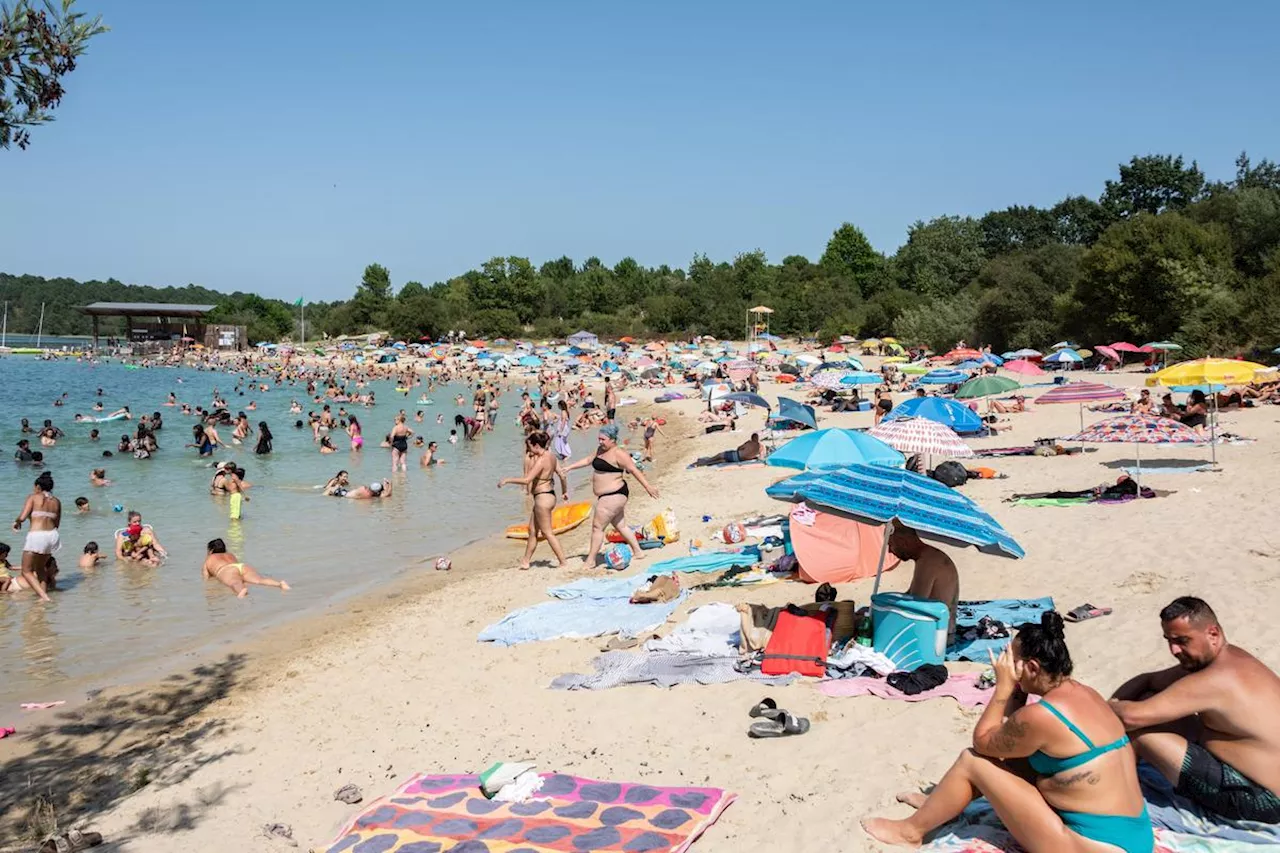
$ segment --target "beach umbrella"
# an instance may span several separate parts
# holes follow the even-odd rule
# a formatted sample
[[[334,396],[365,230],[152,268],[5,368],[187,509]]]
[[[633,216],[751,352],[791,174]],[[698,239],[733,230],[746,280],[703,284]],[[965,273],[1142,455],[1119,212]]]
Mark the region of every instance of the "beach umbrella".
[[[867,372],[856,372],[847,374],[840,378],[840,383],[847,386],[856,385],[880,385],[883,381],[883,377],[879,374]]]
[[[1158,341],[1154,342],[1149,342],[1143,347],[1155,351],[1181,351],[1182,347],[1174,342],[1168,341]]]
[[[965,495],[933,479],[907,470],[868,465],[855,465],[823,473],[819,476],[801,474],[773,485],[768,492],[793,502],[802,501],[817,508],[867,524],[887,527],[873,594],[877,592],[889,541],[894,525],[900,524],[915,530],[922,538],[957,547],[973,546],[983,553],[1014,559],[1022,558],[1026,552],[996,520]]]
[[[1014,351],[1012,354],[1015,358],[1021,358],[1028,359],[1041,357],[1043,353],[1031,348],[1025,348]]]
[[[819,357],[809,353],[802,353],[794,357],[794,361],[800,364],[809,365],[816,365],[822,363],[822,359]]]
[[[772,409],[767,400],[758,394],[747,392],[735,392],[724,395],[723,399],[767,409]]]
[[[641,377],[645,379],[650,379],[661,378],[662,374],[662,371],[660,367],[649,367],[641,372]]]
[[[863,340],[861,346],[866,347],[875,347],[881,344],[881,339],[873,338],[870,338]]]
[[[703,361],[695,365],[694,369],[698,372],[703,373],[713,373],[718,370],[718,366],[716,363],[709,361]]]
[[[1096,350],[1101,354],[1118,362],[1122,362],[1122,358],[1117,350],[1111,346],[1103,345],[1097,345]]]
[[[877,466],[901,467],[905,461],[903,455],[881,440],[860,431],[834,428],[809,432],[791,440],[771,453],[765,461],[771,466],[807,469],[833,468],[855,464],[866,464]]]
[[[1146,382],[1147,386],[1189,386],[1245,384],[1252,381],[1259,370],[1266,370],[1265,366],[1257,363],[1232,359],[1204,358],[1179,363],[1162,369],[1148,378]],[[1214,415],[1210,420],[1210,433],[1213,462],[1216,466],[1216,431],[1217,397],[1214,393],[1211,397],[1214,408]]]
[[[954,365],[954,370],[965,371],[971,371],[980,369],[984,366],[983,362],[977,360],[969,359]]]
[[[917,380],[918,383],[928,385],[958,385],[968,380],[969,374],[951,368],[930,370]]]
[[[1007,371],[1026,376],[1041,376],[1047,373],[1032,362],[1025,359],[1013,359],[1005,362],[1002,368]]]
[[[904,356],[892,356],[883,359],[882,364],[899,364],[907,362],[907,358]]]
[[[1127,399],[1125,392],[1112,386],[1100,383],[1076,382],[1055,387],[1036,399],[1036,404],[1079,404],[1081,430],[1084,431],[1083,408],[1085,403],[1096,402],[1115,402]]]
[[[772,419],[776,421],[788,421],[803,425],[811,429],[817,429],[816,414],[813,406],[803,404],[793,399],[780,396],[777,413]]]
[[[1004,393],[1022,388],[1018,382],[1007,377],[995,375],[984,375],[969,380],[960,386],[954,395],[956,399],[975,399]]]
[[[1144,349],[1128,342],[1120,341],[1122,342],[1116,342],[1110,345],[1110,348],[1118,352],[1139,353],[1144,352]],[[1147,349],[1145,351],[1149,352],[1151,350]]]
[[[827,370],[815,373],[811,376],[810,380],[813,386],[821,389],[837,391],[846,387],[841,380],[846,376],[855,374],[847,369],[841,369],[839,370]]]
[[[1134,443],[1137,466],[1136,480],[1140,488],[1141,468],[1140,449],[1142,444],[1204,444],[1207,440],[1193,429],[1176,420],[1149,415],[1132,414],[1105,419],[1094,424],[1065,440],[1094,443]]]
[[[823,371],[834,370],[847,372],[851,369],[847,364],[836,362],[823,362],[814,367],[812,372],[816,374]]]
[[[936,421],[918,417],[904,417],[881,422],[869,430],[869,434],[878,438],[905,454],[922,453],[957,458],[966,458],[975,456],[973,450],[961,440],[958,434],[949,427]]]
[[[937,397],[915,397],[896,405],[881,423],[909,417],[925,418],[942,424],[961,434],[982,432],[984,425],[978,414],[964,405],[949,399]]]
[[[1079,346],[1072,342],[1065,341],[1061,341],[1052,345],[1052,349],[1059,350],[1059,349],[1072,348]]]
[[[1046,363],[1078,363],[1083,361],[1083,357],[1073,349],[1069,348],[1062,348],[1042,360]]]
[[[930,370],[929,365],[922,363],[916,362],[903,364],[898,370],[907,375],[916,375],[927,374]]]
[[[954,361],[961,361],[980,358],[982,354],[980,351],[970,348],[958,348],[950,351],[943,355],[942,358]]]
[[[895,342],[893,343],[885,343],[884,345],[889,351],[897,353],[901,353],[905,352],[904,347],[900,344]]]
[[[864,365],[857,357],[851,355],[846,357],[846,365],[854,370],[863,371],[866,369]]]
[[[536,356],[529,355],[521,357],[518,361],[518,365],[525,367],[539,367],[543,365],[543,360]]]

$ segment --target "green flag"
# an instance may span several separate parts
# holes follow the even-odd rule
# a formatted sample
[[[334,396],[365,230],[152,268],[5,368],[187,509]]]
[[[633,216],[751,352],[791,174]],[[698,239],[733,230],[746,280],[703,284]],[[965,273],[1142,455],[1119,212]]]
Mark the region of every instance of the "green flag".
[[[304,298],[300,297],[295,301],[294,306],[297,307],[301,307],[303,304],[303,299]]]

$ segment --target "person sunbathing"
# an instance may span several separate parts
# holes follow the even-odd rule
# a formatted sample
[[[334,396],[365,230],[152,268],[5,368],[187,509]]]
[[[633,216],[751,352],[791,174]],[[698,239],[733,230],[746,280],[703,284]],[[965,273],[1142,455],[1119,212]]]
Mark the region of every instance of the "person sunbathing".
[[[732,464],[760,459],[762,449],[758,433],[752,433],[751,437],[745,442],[733,450],[727,450],[712,456],[699,458],[692,463],[693,467],[698,467],[725,464]]]
[[[1006,403],[1002,401],[992,401],[992,410],[1001,414],[1026,412],[1025,400],[1025,396],[1021,395],[1016,395],[1012,398],[1012,402]]]
[[[972,748],[965,749],[927,797],[919,793],[900,794],[898,800],[918,810],[903,821],[872,817],[861,822],[867,832],[882,843],[919,846],[926,834],[956,818],[976,797],[986,797],[1005,827],[1025,850],[1039,851],[1152,853],[1155,836],[1138,781],[1134,751],[1120,722],[1097,692],[1070,677],[1074,668],[1065,642],[1062,617],[1051,611],[1042,615],[1040,624],[1024,625],[1008,648],[993,663],[997,678],[992,697],[973,732]],[[1041,696],[1041,702],[1028,704],[1029,695]]]
[[[1230,644],[1214,611],[1203,599],[1180,596],[1159,612],[1164,637],[1179,665],[1133,678],[1117,689],[1110,704],[1132,737],[1138,753],[1176,787],[1175,791],[1223,818],[1280,824],[1280,688],[1280,677],[1247,651]]]
[[[1151,415],[1154,411],[1154,406],[1149,389],[1142,389],[1137,400],[1131,406],[1129,411],[1133,414],[1144,415]]]

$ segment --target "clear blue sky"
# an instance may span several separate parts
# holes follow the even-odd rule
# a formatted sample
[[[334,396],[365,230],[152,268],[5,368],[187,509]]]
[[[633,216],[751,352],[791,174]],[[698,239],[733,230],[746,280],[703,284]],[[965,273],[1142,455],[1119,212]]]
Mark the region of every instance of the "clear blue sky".
[[[597,257],[685,266],[696,251],[720,260],[760,247],[775,261],[795,252],[817,259],[830,232],[844,219],[860,225],[880,250],[895,250],[912,221],[944,214],[975,214],[1016,203],[1049,205],[1069,193],[1097,196],[1119,162],[1139,153],[1183,153],[1215,177],[1228,177],[1239,150],[1280,160],[1280,115],[1274,107],[1280,3],[1100,2],[1069,3],[641,2],[333,2],[329,0],[79,0],[114,29],[92,43],[55,123],[34,131],[30,150],[0,152],[0,269],[11,272],[248,290],[282,298],[345,299],[373,260],[390,267],[394,282],[442,280],[498,255]]]

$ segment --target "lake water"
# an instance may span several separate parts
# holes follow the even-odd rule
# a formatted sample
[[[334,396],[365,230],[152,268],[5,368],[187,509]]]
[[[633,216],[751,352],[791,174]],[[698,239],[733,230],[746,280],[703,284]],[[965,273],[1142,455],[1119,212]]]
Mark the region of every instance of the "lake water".
[[[338,454],[319,455],[309,429],[296,430],[289,406],[293,397],[312,410],[304,385],[272,385],[270,392],[234,396],[235,376],[180,368],[131,369],[119,364],[92,364],[0,356],[0,513],[16,518],[38,472],[10,461],[24,416],[37,428],[48,417],[68,435],[44,453],[63,507],[60,587],[51,604],[39,605],[31,593],[0,597],[0,681],[5,695],[32,702],[54,697],[66,680],[109,683],[115,676],[227,637],[236,637],[368,590],[403,572],[435,571],[424,559],[493,534],[528,517],[519,487],[495,488],[497,478],[521,472],[518,388],[504,394],[496,429],[477,442],[447,443],[461,386],[443,386],[430,393],[435,405],[414,406],[425,385],[404,397],[388,381],[370,384],[380,403],[372,409],[356,407],[367,442],[362,453],[349,452],[345,433],[334,432]],[[266,420],[274,435],[274,454],[258,457],[251,452],[254,443],[218,452],[214,459],[236,458],[253,484],[242,521],[230,522],[226,498],[209,495],[210,463],[186,447],[194,419],[162,404],[172,390],[182,402],[209,407],[214,387],[221,388],[234,414],[253,398],[259,409],[247,413],[254,425]],[[388,476],[391,451],[378,446],[400,408],[406,408],[415,432],[439,443],[444,466],[422,470],[411,446],[408,473],[393,476],[394,496],[387,501],[354,501],[322,497],[316,488],[341,468],[349,470],[354,485]],[[75,564],[86,542],[94,539],[107,554],[125,515],[111,511],[115,504],[140,511],[168,550],[169,558],[158,568],[109,560],[96,569],[82,572]],[[73,422],[75,412],[89,413],[101,386],[106,413],[126,404],[136,413],[161,411],[165,425],[157,435],[161,450],[149,461],[125,455],[102,459],[134,425],[128,421],[100,424],[101,441],[89,442],[90,425]],[[200,579],[208,539],[223,537],[232,551],[264,573],[291,582],[291,593],[255,586],[247,599],[238,600],[221,584]],[[18,563],[24,536],[5,527],[0,538],[14,548],[10,562]],[[112,486],[94,488],[87,480],[93,467],[105,467]],[[92,513],[77,515],[73,501],[81,494],[91,500]],[[70,394],[66,406],[53,407],[52,400],[64,391]],[[575,450],[581,452],[592,439],[574,435]],[[411,419],[418,408],[427,415],[420,425]],[[231,427],[218,428],[223,441],[230,441]],[[521,553],[513,542],[512,566]],[[579,471],[575,487],[587,481]]]

